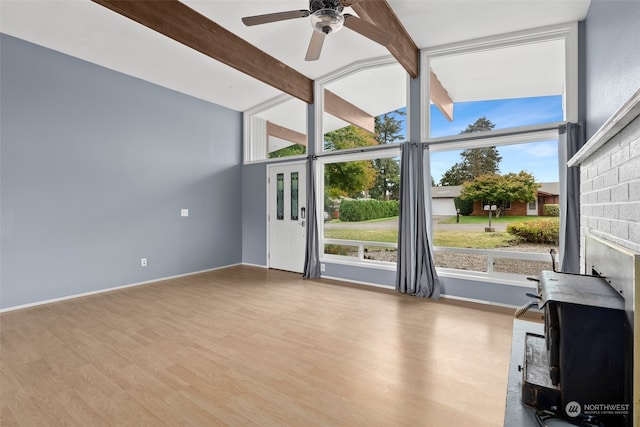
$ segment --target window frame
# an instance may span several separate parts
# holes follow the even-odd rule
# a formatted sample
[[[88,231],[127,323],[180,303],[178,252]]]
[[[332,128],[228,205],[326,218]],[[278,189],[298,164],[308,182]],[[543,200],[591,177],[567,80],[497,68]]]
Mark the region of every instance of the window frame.
[[[316,173],[315,177],[317,185],[317,218],[323,218],[324,206],[324,168],[326,164],[365,160],[371,160],[379,158],[395,157],[399,157],[401,153],[400,144],[394,144],[387,147],[374,146],[374,149],[365,149],[347,152],[329,152],[324,155],[318,155]],[[340,255],[326,254],[324,248],[326,244],[341,244],[345,246],[385,246],[397,248],[397,244],[394,245],[383,242],[357,241],[345,240],[344,243],[334,241],[340,239],[327,239],[324,234],[325,226],[323,221],[318,221],[319,250],[320,254],[320,262],[329,262],[339,264],[380,268],[395,271],[397,265],[391,262],[359,259]]]
[[[255,127],[253,123],[254,116],[270,109],[290,101],[294,98],[287,94],[282,94],[257,105],[243,112],[243,164],[253,164],[282,161],[294,161],[306,158],[310,154],[308,145],[305,155],[297,155],[280,158],[269,158],[268,148],[265,158],[257,159],[254,158],[258,150],[254,141],[254,135]],[[306,127],[308,135],[309,131],[308,115],[306,115],[307,119]]]
[[[501,48],[517,47],[519,45],[552,41],[563,40],[565,47],[565,91],[563,98],[564,121],[578,122],[578,26],[576,22],[545,27],[455,43],[421,50],[420,69],[422,99],[420,103],[421,112],[420,135],[423,142],[432,143],[454,139],[460,139],[459,135],[448,137],[431,138],[430,134],[431,112],[429,107],[430,101],[430,86],[429,71],[431,67],[431,61],[437,58],[468,53],[474,53]],[[489,133],[512,132],[522,132],[546,128],[550,124],[540,124],[493,131]]]
[[[317,190],[316,199],[316,218],[323,218],[324,198],[324,165],[328,163],[361,160],[370,160],[375,158],[400,156],[400,144],[393,144],[388,147],[378,146],[365,147],[336,151],[324,151],[324,125],[323,121],[324,107],[324,88],[332,83],[365,70],[381,67],[397,65],[396,59],[391,55],[369,60],[356,62],[315,80],[314,87],[315,94],[314,117],[315,128],[314,133],[314,139],[316,146],[317,167],[315,173],[316,186]],[[319,252],[319,262],[380,269],[396,271],[396,264],[388,262],[356,259],[349,257],[328,254],[324,253],[325,240],[324,235],[324,222],[318,220]],[[406,118],[405,126],[409,135],[411,113],[410,108],[410,78],[407,74],[405,83],[406,97]],[[377,242],[366,242],[373,244]]]
[[[466,41],[421,50],[420,69],[422,99],[420,101],[420,134],[421,140],[428,145],[428,152],[444,151],[532,142],[554,139],[558,140],[558,127],[565,122],[578,122],[578,22],[573,22]],[[452,136],[430,137],[431,110],[430,105],[430,81],[429,77],[430,63],[435,58],[502,48],[515,47],[519,45],[563,39],[565,50],[565,90],[563,98],[564,121],[489,131],[480,136],[472,133]],[[536,287],[520,276],[509,273],[489,273],[437,268],[441,276],[477,281],[489,281],[506,285]],[[431,223],[431,199],[429,196],[427,214],[427,224]],[[563,174],[559,174],[560,187],[563,185]],[[503,254],[516,253],[515,251],[504,251]],[[434,251],[447,248],[434,247]],[[493,256],[491,251],[486,251],[489,257]],[[427,162],[430,164],[430,155]]]

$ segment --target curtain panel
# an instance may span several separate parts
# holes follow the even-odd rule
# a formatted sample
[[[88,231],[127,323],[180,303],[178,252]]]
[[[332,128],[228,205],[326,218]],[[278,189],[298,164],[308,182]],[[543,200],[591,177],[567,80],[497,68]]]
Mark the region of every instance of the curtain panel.
[[[558,146],[559,154],[560,184],[560,222],[561,226],[560,237],[561,271],[571,273],[580,273],[580,173],[579,166],[567,167],[568,160],[575,155],[584,143],[584,131],[578,123],[568,123],[559,127]]]
[[[307,204],[306,213],[307,211],[306,228],[307,240],[305,254],[305,260],[303,272],[303,278],[312,279],[319,278],[321,275],[319,257],[319,241],[317,221],[316,187],[315,183],[316,171],[316,156],[308,156],[307,163],[307,182],[306,186],[307,196]]]
[[[435,266],[432,249],[429,243],[426,210],[423,144],[406,142],[401,146],[401,156],[399,226],[396,283],[396,290],[410,295],[439,299],[440,293],[440,285]]]

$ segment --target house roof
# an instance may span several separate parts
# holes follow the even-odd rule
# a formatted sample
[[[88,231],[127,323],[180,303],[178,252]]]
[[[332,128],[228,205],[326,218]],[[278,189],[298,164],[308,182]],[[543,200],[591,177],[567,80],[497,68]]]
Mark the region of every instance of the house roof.
[[[0,5],[0,31],[5,33],[159,85],[239,111],[245,110],[280,95],[280,91],[93,2],[85,0],[45,0],[41,1],[1,0]],[[585,19],[591,0],[499,0],[495,1],[473,0],[387,0],[389,4],[419,49]],[[299,10],[308,6],[307,0],[184,0],[185,4],[258,48],[311,79],[319,78],[356,62],[389,55],[385,48],[348,29],[344,29],[328,36],[320,60],[306,63],[304,56],[312,31],[308,19],[296,19],[250,27],[242,25],[240,17],[287,10]],[[530,72],[525,80],[540,93],[557,90],[561,79],[549,79],[549,73],[536,73],[538,67],[554,67],[554,60],[530,51],[515,62],[507,53],[496,50],[483,52],[481,61],[474,55],[442,61],[432,65],[444,87],[455,102],[469,101],[475,98],[498,99],[502,93],[515,93],[522,85],[504,78],[505,74]],[[378,101],[385,98],[374,91],[366,91],[372,96],[346,99],[369,113],[379,109]],[[472,70],[474,74],[461,78],[450,73],[452,69]],[[377,77],[373,74],[368,77],[373,83]]]
[[[432,188],[431,192],[432,198],[450,198],[459,197],[461,190],[462,186],[437,186]]]
[[[432,198],[450,198],[459,197],[462,187],[463,186],[433,186],[431,192]],[[546,183],[541,183],[541,187],[538,189],[538,193],[543,193],[551,195],[559,195],[559,182],[544,182]]]
[[[559,182],[543,182],[545,183],[541,183],[541,187],[540,188],[539,186],[538,193],[545,193],[551,195],[559,195]]]

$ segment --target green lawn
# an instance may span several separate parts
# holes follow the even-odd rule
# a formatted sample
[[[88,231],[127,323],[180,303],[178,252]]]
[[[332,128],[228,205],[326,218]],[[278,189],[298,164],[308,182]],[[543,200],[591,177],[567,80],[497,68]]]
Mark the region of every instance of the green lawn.
[[[514,238],[515,237],[505,232],[497,232],[489,233],[482,231],[475,232],[465,231],[434,231],[434,246],[459,247],[486,249],[509,246],[513,244]],[[325,229],[325,237],[335,239],[396,243],[397,241],[398,230],[369,229]]]
[[[488,249],[511,246],[515,243],[516,239],[514,236],[506,232],[463,231],[434,231],[434,246],[453,247],[467,248]]]
[[[492,215],[492,223],[501,223],[522,222],[533,221],[538,220],[542,218],[553,218],[551,217],[529,216],[501,216],[499,219]],[[484,216],[466,216],[460,215],[459,219],[459,223],[464,224],[483,224],[488,223],[488,214]],[[456,223],[456,216],[452,216],[437,222],[440,224],[452,224]]]
[[[513,246],[517,241],[516,237],[506,232],[494,232],[490,233],[482,231],[442,231],[434,230],[434,246],[488,249],[500,247]],[[396,243],[398,233],[396,229],[377,228],[375,223],[390,220],[395,218],[386,218],[378,220],[359,222],[351,224],[371,224],[366,228],[349,228],[325,229],[325,238],[336,239]],[[535,216],[508,216],[496,219],[492,217],[492,223],[504,223],[534,221],[542,218]],[[460,216],[460,224],[488,224],[488,218],[480,216]],[[456,223],[456,217],[454,216],[438,222],[441,224],[449,224]]]
[[[381,242],[393,243],[397,242],[398,231],[395,229],[378,229],[373,228],[369,229],[325,229],[325,237],[333,239],[356,240],[364,241]]]

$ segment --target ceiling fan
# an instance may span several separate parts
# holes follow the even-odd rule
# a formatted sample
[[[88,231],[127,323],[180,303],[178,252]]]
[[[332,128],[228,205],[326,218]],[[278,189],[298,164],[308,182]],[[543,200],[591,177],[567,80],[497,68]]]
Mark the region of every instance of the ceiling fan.
[[[305,61],[314,61],[319,59],[326,35],[336,32],[344,26],[384,46],[388,45],[393,40],[395,35],[382,30],[376,26],[353,15],[343,12],[344,7],[361,0],[309,0],[309,10],[297,10],[278,12],[241,18],[244,24],[250,26],[291,19],[309,17],[314,30],[305,57]]]

